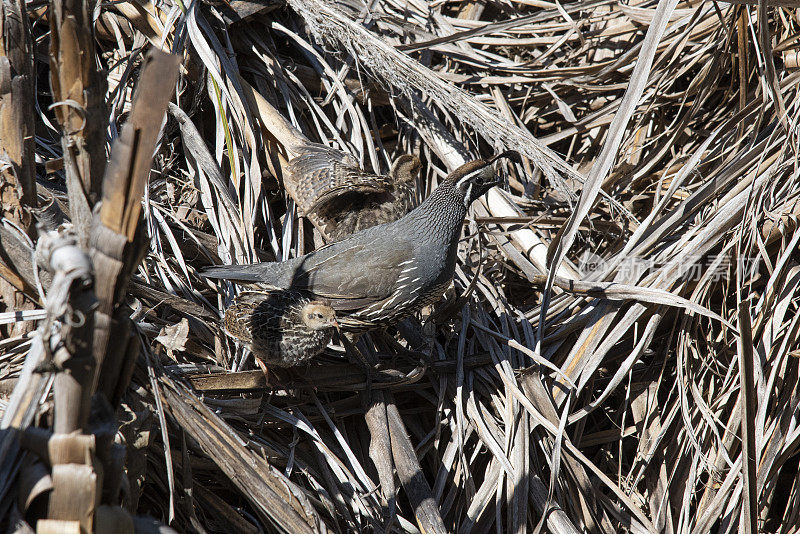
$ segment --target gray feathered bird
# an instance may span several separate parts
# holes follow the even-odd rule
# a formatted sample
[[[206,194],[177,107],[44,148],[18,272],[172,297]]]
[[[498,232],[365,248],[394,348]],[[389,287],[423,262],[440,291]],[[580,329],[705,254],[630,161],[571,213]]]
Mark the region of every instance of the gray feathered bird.
[[[392,324],[438,300],[451,281],[455,269],[458,241],[465,216],[471,203],[501,181],[497,179],[493,164],[499,158],[520,159],[516,152],[508,151],[488,161],[476,160],[463,165],[451,173],[439,187],[419,206],[400,219],[366,229],[303,256],[286,261],[245,265],[211,267],[202,274],[208,277],[247,283],[258,283],[282,289],[296,290],[308,298],[324,300],[336,311],[339,324],[346,330],[364,330]]]

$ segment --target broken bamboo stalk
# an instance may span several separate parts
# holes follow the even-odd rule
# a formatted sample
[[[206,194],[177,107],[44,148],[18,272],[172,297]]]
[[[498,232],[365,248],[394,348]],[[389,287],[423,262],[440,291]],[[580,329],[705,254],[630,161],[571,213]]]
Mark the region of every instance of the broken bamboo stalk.
[[[128,346],[137,342],[131,332],[128,311],[121,307],[131,275],[140,263],[147,248],[140,224],[142,206],[141,199],[149,176],[153,155],[169,101],[172,96],[177,79],[179,58],[153,49],[147,56],[134,97],[130,116],[114,145],[102,186],[103,204],[92,225],[91,253],[97,274],[96,289],[99,305],[96,318],[94,354],[97,362],[95,385],[115,406],[130,379],[138,350]]]
[[[54,102],[53,107],[57,119],[62,129],[62,147],[71,219],[81,246],[88,246],[93,205],[100,197],[102,180],[106,162],[105,143],[107,119],[105,100],[106,79],[97,70],[92,14],[95,4],[86,0],[51,0],[48,12],[51,27],[50,38],[50,83]]]
[[[33,45],[24,2],[20,0],[3,0],[0,4],[0,103],[0,217],[8,219],[31,237],[35,236],[32,213],[36,209],[37,201],[34,162],[35,105],[33,54]],[[17,283],[22,266],[4,254],[0,277],[0,300],[6,309],[20,311],[34,308],[34,304],[24,296],[23,291]],[[33,324],[24,322],[8,326],[9,337],[24,334],[33,329]]]

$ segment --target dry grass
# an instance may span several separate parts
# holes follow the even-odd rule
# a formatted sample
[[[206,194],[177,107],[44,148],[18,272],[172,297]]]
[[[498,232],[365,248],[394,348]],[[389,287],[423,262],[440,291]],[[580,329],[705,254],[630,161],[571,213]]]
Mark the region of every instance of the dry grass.
[[[236,2],[215,4],[103,3],[96,26],[98,58],[107,72],[110,133],[115,136],[129,115],[134,84],[148,47],[171,51],[182,58],[181,75],[144,195],[143,216],[150,247],[124,296],[143,350],[119,411],[118,441],[127,446],[126,481],[120,494],[103,498],[186,531],[604,532],[796,532],[800,521],[800,433],[798,429],[800,301],[798,124],[800,72],[790,67],[800,45],[798,9],[770,4],[697,2],[435,2],[386,0],[369,4],[287,0],[288,6]],[[373,373],[334,347],[308,367],[280,374],[267,390],[251,359],[223,335],[217,319],[238,288],[213,284],[197,273],[206,265],[287,259],[321,245],[321,235],[296,209],[281,180],[288,150],[275,110],[307,138],[346,150],[370,170],[385,171],[395,156],[412,151],[424,162],[417,195],[423,199],[451,169],[467,159],[516,148],[526,157],[522,166],[508,165],[509,187],[475,203],[465,228],[453,290],[431,310],[358,344]],[[39,79],[36,155],[42,163],[59,158],[63,150],[45,80],[49,64],[37,55]],[[31,340],[19,337],[0,341],[0,379],[19,377]],[[66,204],[64,173],[39,167],[39,188]],[[49,41],[46,17],[31,3],[33,37],[40,48]],[[23,458],[0,446],[0,474],[13,478]],[[51,405],[46,402],[12,426],[47,425]],[[0,318],[7,323],[43,317],[34,310]],[[40,385],[31,403],[47,398],[49,388]],[[1,502],[14,487],[0,481]],[[11,504],[0,509],[11,522]]]

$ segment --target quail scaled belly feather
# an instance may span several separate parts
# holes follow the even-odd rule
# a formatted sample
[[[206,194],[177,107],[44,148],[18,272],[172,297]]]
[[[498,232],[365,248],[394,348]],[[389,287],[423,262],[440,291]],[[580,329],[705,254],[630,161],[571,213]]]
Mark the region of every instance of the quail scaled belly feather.
[[[294,290],[309,299],[326,301],[337,314],[337,320],[343,329],[351,331],[365,330],[390,325],[440,299],[453,277],[457,256],[457,246],[463,222],[470,204],[500,182],[492,165],[499,158],[519,159],[517,152],[505,152],[490,160],[475,160],[463,165],[451,173],[422,204],[398,220],[369,228],[300,257],[281,262],[212,267],[202,273],[208,277]]]
[[[417,156],[405,154],[397,158],[386,177],[364,172],[351,156],[339,150],[315,143],[308,143],[302,147],[301,154],[289,161],[288,170],[296,180],[295,197],[306,213],[315,213],[325,225],[326,232],[330,238],[337,240],[366,228],[399,219],[413,208],[415,203],[414,183],[421,165]]]
[[[312,300],[293,290],[266,290],[241,292],[226,310],[224,317],[224,324],[226,332],[249,348],[263,369],[265,365],[283,367],[293,366],[304,362],[322,352],[331,339],[333,331],[338,327],[334,310],[324,302]]]

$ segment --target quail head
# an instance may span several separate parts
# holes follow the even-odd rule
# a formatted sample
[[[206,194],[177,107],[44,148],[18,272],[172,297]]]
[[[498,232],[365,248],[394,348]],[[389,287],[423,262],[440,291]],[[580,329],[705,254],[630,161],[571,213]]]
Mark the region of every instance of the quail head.
[[[258,362],[266,372],[266,366],[288,367],[299,364],[319,354],[330,341],[334,330],[338,327],[335,311],[323,301],[312,300],[293,290],[271,290],[267,291],[249,291],[239,294],[225,311],[224,324],[226,332],[249,348]]]
[[[369,228],[303,256],[279,263],[213,267],[203,272],[208,277],[248,283],[259,283],[300,292],[306,298],[327,300],[337,314],[338,320],[344,329],[352,331],[364,330],[392,324],[439,299],[451,281],[457,258],[457,246],[464,219],[471,203],[500,182],[492,165],[499,158],[519,159],[517,152],[506,152],[488,161],[476,160],[463,165],[451,173],[437,189],[419,206],[398,220]]]
[[[300,154],[289,162],[288,169],[295,179],[295,197],[306,213],[314,213],[325,226],[325,230],[329,237],[336,240],[366,228],[398,219],[414,208],[414,183],[420,168],[420,160],[414,155],[401,155],[394,163],[387,176],[374,175],[363,171],[352,157],[339,150],[313,143],[304,145]]]

